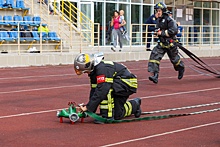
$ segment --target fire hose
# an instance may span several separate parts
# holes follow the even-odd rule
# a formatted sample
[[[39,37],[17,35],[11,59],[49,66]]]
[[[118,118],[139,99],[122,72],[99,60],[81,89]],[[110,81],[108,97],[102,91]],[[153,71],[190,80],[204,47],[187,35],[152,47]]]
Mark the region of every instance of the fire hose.
[[[165,119],[183,116],[195,115],[204,113],[208,113],[213,112],[220,111],[220,108],[211,109],[207,110],[198,111],[189,113],[173,114],[162,115],[158,116],[150,116],[137,118],[129,119],[116,120],[112,119],[104,118],[100,116],[95,113],[87,111],[85,112],[77,112],[76,107],[77,106],[72,103],[71,102],[68,109],[64,109],[60,111],[57,112],[57,117],[60,118],[60,122],[62,123],[63,121],[62,117],[67,118],[69,118],[72,124],[73,124],[79,120],[81,117],[81,122],[83,122],[84,118],[89,116],[90,117],[100,122],[105,123],[115,123],[130,122],[146,120],[156,120]],[[159,113],[173,111],[189,109],[204,107],[218,105],[220,105],[220,102],[214,102],[216,103],[203,104],[191,106],[182,107],[178,108],[173,108],[169,109],[161,110],[146,112],[142,112],[142,115]]]

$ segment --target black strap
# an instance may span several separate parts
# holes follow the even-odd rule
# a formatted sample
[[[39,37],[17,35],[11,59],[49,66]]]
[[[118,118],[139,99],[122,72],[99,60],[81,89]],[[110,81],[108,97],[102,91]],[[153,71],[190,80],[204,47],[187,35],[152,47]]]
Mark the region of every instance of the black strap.
[[[186,54],[194,61],[198,64],[201,66],[198,66],[193,64],[194,66],[198,68],[206,71],[211,73],[218,76],[216,77],[219,78],[220,78],[220,73],[218,72],[214,69],[208,65],[197,56],[182,46],[178,43],[176,43],[179,48]]]

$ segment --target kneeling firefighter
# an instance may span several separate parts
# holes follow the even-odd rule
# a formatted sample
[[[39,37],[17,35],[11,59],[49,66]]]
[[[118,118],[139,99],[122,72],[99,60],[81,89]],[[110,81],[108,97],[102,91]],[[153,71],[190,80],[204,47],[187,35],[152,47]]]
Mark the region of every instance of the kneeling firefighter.
[[[176,35],[178,32],[178,28],[176,22],[172,18],[168,16],[168,12],[167,7],[163,2],[160,2],[156,4],[154,8],[157,12],[158,13],[158,17],[156,26],[157,30],[155,33],[158,37],[158,43],[154,48],[151,53],[148,65],[148,72],[152,73],[152,76],[149,77],[149,80],[155,82],[153,83],[158,83],[158,78],[160,61],[163,57],[165,53],[167,53],[173,66],[176,71],[178,71],[178,79],[182,79],[184,72],[184,64],[181,60],[179,54],[178,56],[177,43]]]
[[[81,111],[85,111],[96,112],[98,106],[100,105],[100,112],[103,118],[115,119],[117,120],[130,115],[133,114],[137,117],[140,117],[141,113],[141,107],[140,109],[141,102],[141,98],[136,98],[132,100],[127,101],[127,100],[131,94],[136,93],[137,87],[137,80],[136,76],[129,71],[124,65],[115,62],[109,61],[104,61],[104,56],[102,53],[96,54],[90,54],[82,53],[77,55],[74,61],[74,68],[77,75],[80,75],[86,72],[90,78],[91,83],[90,98],[88,103],[84,106],[80,106]]]

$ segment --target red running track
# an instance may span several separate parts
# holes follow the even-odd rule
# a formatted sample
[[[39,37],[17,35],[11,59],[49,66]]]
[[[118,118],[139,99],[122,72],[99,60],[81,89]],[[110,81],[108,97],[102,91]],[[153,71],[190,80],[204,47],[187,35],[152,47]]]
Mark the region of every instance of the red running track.
[[[89,84],[89,80],[86,75],[78,77],[74,74],[73,66],[53,66],[39,67],[17,68],[10,68],[0,69],[0,142],[0,147],[9,146],[76,146],[82,147],[87,146],[136,146],[165,147],[170,146],[177,147],[186,147],[205,146],[220,147],[220,111],[189,116],[160,120],[113,124],[98,125],[92,123],[92,118],[86,118],[84,123],[77,123],[71,126],[68,119],[64,119],[64,123],[59,123],[59,119],[56,116],[56,110],[67,107],[67,102],[74,101],[78,103],[87,102],[90,88]],[[199,74],[187,67],[185,75],[182,80],[177,80],[177,74],[168,60],[163,60],[161,64],[161,70],[158,84],[156,85],[148,81],[147,65],[147,61],[129,62],[123,63],[134,73],[138,76],[139,85],[138,92],[130,97],[142,97],[142,111],[149,111],[211,103],[216,102],[220,102],[219,96],[220,90],[220,79]],[[218,58],[204,58],[204,61],[216,69],[220,71],[220,64]],[[180,110],[175,113],[184,113],[211,109],[220,108],[220,105],[198,108],[187,110]],[[157,115],[169,114],[174,112],[165,112],[167,113],[154,114]]]

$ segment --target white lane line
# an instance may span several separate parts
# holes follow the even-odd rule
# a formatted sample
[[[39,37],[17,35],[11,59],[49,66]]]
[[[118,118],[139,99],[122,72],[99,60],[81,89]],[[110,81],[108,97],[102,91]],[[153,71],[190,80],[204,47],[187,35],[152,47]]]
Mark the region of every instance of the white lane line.
[[[181,129],[168,132],[160,133],[162,134],[157,134],[153,135],[140,138],[132,139],[128,140],[115,143],[104,145],[100,147],[108,147],[113,146],[120,145],[128,143],[137,141],[144,140],[157,137],[163,136],[176,133],[182,132],[195,129],[209,126],[220,124],[220,121],[216,121],[218,122],[209,123],[195,126]]]
[[[79,87],[87,85],[91,85],[89,84],[80,84],[78,85],[74,85],[64,86],[50,87],[44,88],[30,89],[21,90],[13,91],[6,91],[0,92],[0,94],[6,94],[15,93],[26,92],[35,91],[46,90],[55,89],[68,88],[75,87]],[[185,75],[185,77],[189,76],[187,77],[194,76],[203,76],[200,74],[196,75]],[[176,76],[174,77],[163,77],[159,79],[173,78],[177,78]],[[140,79],[137,81],[144,81],[149,79]]]
[[[13,77],[8,77],[0,78],[0,80],[7,80],[18,79],[33,78],[45,78],[50,77],[54,77],[58,76],[56,77],[65,76],[76,76],[76,74],[74,72],[74,70],[72,74],[63,74],[57,75],[59,74],[55,75],[47,75],[33,76],[27,76]],[[132,71],[136,71],[140,70],[147,69],[147,67],[145,68],[141,68],[131,69],[128,70]],[[163,67],[159,67],[162,69],[169,68],[174,68],[171,66],[167,66]],[[220,65],[220,64],[211,64],[209,65],[216,66]]]
[[[166,94],[162,95],[158,95],[143,97],[141,97],[142,99],[151,98],[161,97],[168,96],[176,95],[185,94],[193,93],[198,92],[205,91],[216,90],[220,89],[220,87],[218,88],[204,89],[194,91],[190,91],[175,93]],[[29,113],[24,113],[12,115],[4,116],[0,116],[0,118],[5,118],[9,117],[22,116],[26,114],[30,115],[33,114],[38,114],[38,112],[31,112]],[[39,112],[44,113],[52,112],[55,111],[63,109],[61,107],[60,109],[48,110],[43,111],[39,111]]]
[[[63,109],[64,109],[66,108],[62,108],[60,109],[56,109],[50,110],[40,111],[34,112],[24,113],[12,115],[2,116],[0,116],[0,119],[7,118],[16,117],[20,116],[24,116],[36,114],[49,113],[50,112],[59,111]]]
[[[12,91],[0,92],[0,94],[4,94],[17,93],[25,92],[36,91],[46,90],[57,89],[66,88],[79,87],[88,85],[90,84],[79,84],[81,85],[76,85],[64,86],[52,87],[44,88],[32,89],[22,90]]]
[[[165,94],[159,95],[155,95],[143,97],[140,98],[142,99],[146,99],[159,97],[163,97],[177,95],[188,94],[202,92],[211,91],[216,90],[220,90],[220,87],[216,87],[216,88],[203,89],[190,91],[179,92],[175,93]]]
[[[62,74],[58,75],[48,75],[34,76],[28,76],[14,77],[10,77],[0,78],[0,80],[6,80],[19,79],[33,78],[41,78],[54,77],[67,76],[74,76],[77,74]]]
[[[176,78],[177,80],[177,76],[172,76],[168,77],[159,77],[159,81],[161,79],[167,79]],[[195,77],[200,76],[206,76],[202,74],[197,74],[195,75],[184,75],[184,77],[192,77],[197,76]],[[148,78],[146,79],[138,79],[138,81],[143,81],[150,80]]]

